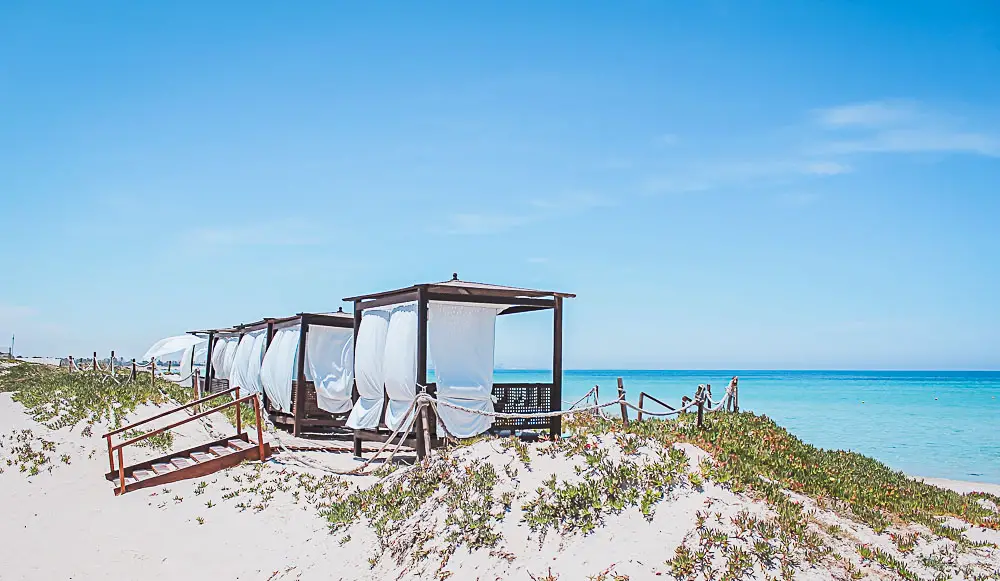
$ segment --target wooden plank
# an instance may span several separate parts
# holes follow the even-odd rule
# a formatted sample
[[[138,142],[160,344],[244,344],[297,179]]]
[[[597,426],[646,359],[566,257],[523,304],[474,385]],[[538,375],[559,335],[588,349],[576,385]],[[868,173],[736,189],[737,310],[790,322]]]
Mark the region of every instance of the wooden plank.
[[[450,293],[434,292],[427,292],[427,301],[454,302],[458,302],[482,304],[492,304],[518,306],[525,306],[536,307],[546,309],[555,307],[557,302],[555,299],[547,298],[528,298],[515,296],[490,294],[484,295],[467,295]],[[561,302],[561,296],[556,298]]]
[[[305,398],[307,390],[306,386],[305,375],[306,344],[309,327],[308,323],[303,323],[300,328],[297,356],[297,369],[296,373],[298,389],[296,391],[296,396],[292,410],[296,421],[293,425],[293,436],[298,437],[301,432],[301,421],[305,415]]]
[[[553,319],[553,386],[550,392],[550,411],[561,410],[562,402],[563,356],[563,299],[560,295],[554,298]],[[554,438],[561,438],[562,426],[561,415],[551,418],[550,425],[550,436]]]
[[[211,460],[215,458],[215,456],[205,452],[194,452],[189,455],[191,459],[196,462],[205,462]]]
[[[233,452],[228,446],[210,446],[209,451],[217,456],[224,456]]]
[[[427,360],[428,294],[426,286],[419,286],[417,290],[417,299],[416,376],[417,390],[423,390],[418,386],[426,386],[427,380]],[[425,406],[420,411],[419,423],[414,427],[417,435],[417,456],[422,459],[429,455],[430,445],[429,439],[430,411],[429,407]],[[384,400],[388,402],[388,397]]]

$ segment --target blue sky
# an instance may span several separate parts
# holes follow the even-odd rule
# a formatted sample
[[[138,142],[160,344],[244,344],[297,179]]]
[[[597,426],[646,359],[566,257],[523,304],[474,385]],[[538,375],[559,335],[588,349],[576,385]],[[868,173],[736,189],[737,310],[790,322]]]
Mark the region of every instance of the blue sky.
[[[335,310],[344,296],[448,278],[455,270],[465,279],[576,292],[565,314],[568,368],[1000,368],[1000,6],[992,2],[705,2],[445,3],[147,3],[5,2],[0,17],[0,336],[17,332],[18,351],[31,355],[117,351],[133,357],[163,335],[303,311]],[[498,364],[533,367],[547,364],[551,338],[546,314],[505,317],[498,326]]]

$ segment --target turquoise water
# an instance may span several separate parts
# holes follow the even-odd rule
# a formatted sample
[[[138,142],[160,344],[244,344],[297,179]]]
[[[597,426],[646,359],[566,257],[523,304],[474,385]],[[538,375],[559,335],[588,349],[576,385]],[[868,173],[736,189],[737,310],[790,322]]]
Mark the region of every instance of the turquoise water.
[[[740,408],[767,415],[805,441],[823,448],[853,450],[878,459],[892,467],[912,475],[1000,483],[1000,372],[896,372],[802,371],[565,371],[563,400],[573,401],[598,384],[603,402],[616,396],[616,377],[623,377],[629,400],[634,402],[642,390],[673,405],[685,394],[692,394],[699,383],[711,383],[715,397],[720,397],[733,374],[740,377]],[[551,372],[497,370],[496,382],[551,381]]]

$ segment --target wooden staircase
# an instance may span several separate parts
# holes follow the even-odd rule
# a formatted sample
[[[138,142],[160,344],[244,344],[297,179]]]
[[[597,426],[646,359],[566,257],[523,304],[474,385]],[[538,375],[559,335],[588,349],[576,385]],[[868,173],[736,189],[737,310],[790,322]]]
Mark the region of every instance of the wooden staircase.
[[[245,460],[265,460],[271,456],[271,447],[263,439],[259,400],[256,395],[239,397],[238,387],[200,399],[105,434],[107,440],[110,469],[105,478],[113,483],[115,496],[131,491],[185,479],[201,477],[239,464]],[[236,435],[126,467],[123,457],[123,448],[184,424],[220,411],[232,406],[236,406]],[[130,439],[113,446],[112,437],[135,427],[198,405],[235,391],[235,399],[214,408],[196,413],[180,421]],[[255,411],[257,443],[251,442],[241,426],[240,407],[244,403],[251,404]],[[117,451],[117,468],[114,460]]]
[[[138,489],[156,486],[181,480],[201,477],[239,464],[245,460],[260,460],[260,446],[249,441],[246,433],[219,440],[126,467],[123,469],[125,488],[121,488],[121,473],[117,470],[106,473],[106,479],[114,484],[114,493],[118,495]],[[271,455],[270,444],[264,443],[265,459]]]

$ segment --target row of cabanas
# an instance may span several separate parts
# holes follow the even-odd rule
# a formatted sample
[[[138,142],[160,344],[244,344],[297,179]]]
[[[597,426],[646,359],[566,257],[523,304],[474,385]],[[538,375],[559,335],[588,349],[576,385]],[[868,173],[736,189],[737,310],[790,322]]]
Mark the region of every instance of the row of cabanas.
[[[354,313],[301,313],[291,317],[266,319],[230,328],[200,330],[159,342],[146,355],[154,357],[181,351],[181,378],[190,375],[198,362],[205,361],[204,393],[239,386],[242,392],[260,393],[275,424],[290,429],[296,436],[320,430],[349,430],[359,454],[362,440],[383,440],[394,430],[407,428],[406,412],[424,387],[437,398],[475,411],[534,412],[560,410],[562,379],[562,304],[571,294],[460,281],[455,274],[451,280],[343,299],[354,304]],[[553,310],[553,381],[540,383],[494,383],[495,322],[498,316],[538,310]],[[442,433],[438,421],[455,437],[467,438],[497,428],[513,430],[547,429],[554,434],[562,433],[559,418],[500,419],[438,405],[438,420],[430,422],[432,437]],[[418,430],[410,438],[422,450],[422,432]],[[428,378],[428,360],[433,361],[433,382]]]

